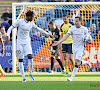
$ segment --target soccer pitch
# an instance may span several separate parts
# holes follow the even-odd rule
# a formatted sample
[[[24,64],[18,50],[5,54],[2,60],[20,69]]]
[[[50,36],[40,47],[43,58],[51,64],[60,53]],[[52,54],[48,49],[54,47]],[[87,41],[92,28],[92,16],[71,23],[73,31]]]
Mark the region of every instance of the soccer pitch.
[[[64,74],[58,73],[51,74],[47,73],[33,73],[33,75],[35,79],[35,80],[33,83],[28,76],[28,73],[25,73],[25,74],[27,81],[28,82],[24,83],[22,81],[22,77],[20,73],[15,73],[17,74],[11,73],[7,73],[6,77],[0,78],[0,90],[33,90],[31,89],[36,90],[86,90],[84,89],[89,90],[100,90],[100,73],[98,72],[84,72],[80,73],[78,72],[75,77],[73,81],[71,82],[67,81],[67,78],[69,78],[62,75]],[[71,76],[71,73],[70,74]]]

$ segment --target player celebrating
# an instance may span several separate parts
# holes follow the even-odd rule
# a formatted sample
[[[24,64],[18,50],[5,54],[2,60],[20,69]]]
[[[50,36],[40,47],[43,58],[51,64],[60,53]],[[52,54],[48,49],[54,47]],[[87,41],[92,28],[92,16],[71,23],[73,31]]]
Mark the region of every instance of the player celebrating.
[[[66,71],[63,66],[62,62],[61,62],[59,54],[59,50],[58,46],[53,46],[53,48],[51,43],[51,45],[48,47],[51,48],[52,47],[52,53],[51,58],[51,69],[50,73],[53,73],[54,61],[55,57],[56,59],[59,63],[64,73]],[[50,21],[49,23],[49,27],[52,31],[52,43],[53,43],[55,42],[53,41],[58,41],[60,37],[59,29],[57,28],[54,22],[55,21]]]
[[[2,48],[1,54],[4,54],[4,46],[2,38],[2,35],[0,31],[0,40],[0,41]],[[0,64],[0,69],[1,77],[0,75],[1,78],[5,76],[6,76],[6,74],[2,68]],[[1,30],[2,27],[0,27],[0,30]]]
[[[81,60],[81,59],[83,55],[85,47],[84,48],[85,44],[85,43],[83,40],[84,35],[87,35],[88,33],[88,31],[86,27],[82,26],[81,27],[82,18],[80,17],[75,17],[75,26],[72,26],[64,37],[59,41],[54,43],[53,46],[56,46],[57,45],[68,38],[71,34],[72,35],[73,41],[73,53],[75,62],[75,66],[72,73],[71,77],[66,80],[71,81],[72,81],[76,74],[78,70],[78,66],[81,65],[86,64],[90,67],[91,67],[90,62],[91,61],[87,61]],[[92,43],[92,39],[88,41],[85,41],[88,43]]]
[[[74,68],[73,56],[72,49],[72,45],[73,39],[72,41],[72,36],[70,35],[66,40],[62,42],[62,51],[64,59],[64,65],[66,70],[66,74],[63,76],[69,76],[68,71],[68,59],[67,61],[68,57],[72,65],[72,68]],[[66,14],[63,15],[63,20],[64,22],[61,26],[61,34],[60,38],[64,37],[67,33],[69,29],[72,25],[73,24],[69,23],[68,15]]]
[[[24,73],[23,61],[24,55],[27,55],[28,56],[29,68],[29,76],[33,82],[34,80],[34,79],[32,75],[33,64],[32,53],[31,42],[30,38],[29,33],[31,29],[31,28],[35,28],[33,29],[36,30],[41,31],[39,32],[46,34],[47,35],[49,34],[42,29],[38,27],[34,24],[32,20],[33,20],[34,14],[32,11],[28,11],[26,14],[26,18],[23,18],[16,21],[8,30],[7,35],[7,39],[5,43],[6,44],[7,44],[9,40],[8,36],[10,35],[12,29],[16,28],[17,27],[18,27],[17,38],[17,46],[16,44],[17,48],[16,49],[18,50],[16,50],[18,61],[19,59],[19,68],[23,78],[23,82],[26,82],[26,79]]]

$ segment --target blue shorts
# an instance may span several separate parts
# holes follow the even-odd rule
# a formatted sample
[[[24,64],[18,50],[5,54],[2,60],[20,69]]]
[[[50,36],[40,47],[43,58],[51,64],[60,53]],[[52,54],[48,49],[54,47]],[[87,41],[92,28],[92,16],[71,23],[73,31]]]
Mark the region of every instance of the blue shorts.
[[[62,44],[62,52],[65,53],[73,54],[72,49],[72,43],[70,44]]]

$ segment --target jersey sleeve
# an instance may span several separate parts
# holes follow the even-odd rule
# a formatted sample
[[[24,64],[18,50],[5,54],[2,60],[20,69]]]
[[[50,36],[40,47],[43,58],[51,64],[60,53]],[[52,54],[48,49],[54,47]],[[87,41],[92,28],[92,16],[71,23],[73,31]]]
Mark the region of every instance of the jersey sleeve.
[[[61,26],[60,31],[61,34],[63,32],[62,27],[64,24],[64,22]]]
[[[85,35],[89,34],[88,30],[89,29],[85,28],[85,32],[84,35]]]
[[[19,24],[20,20],[18,18],[17,22],[16,20],[14,24],[11,25],[15,28],[19,26]]]
[[[21,23],[19,18],[16,22],[15,20],[15,23],[11,25],[7,31],[7,36],[9,36],[12,30],[20,25],[18,24]]]
[[[72,28],[69,28],[68,32],[67,33],[71,35],[72,35]]]
[[[49,33],[48,33],[42,29],[38,27],[38,26],[33,23],[32,24],[32,28],[33,28],[38,31],[47,35],[49,35]]]

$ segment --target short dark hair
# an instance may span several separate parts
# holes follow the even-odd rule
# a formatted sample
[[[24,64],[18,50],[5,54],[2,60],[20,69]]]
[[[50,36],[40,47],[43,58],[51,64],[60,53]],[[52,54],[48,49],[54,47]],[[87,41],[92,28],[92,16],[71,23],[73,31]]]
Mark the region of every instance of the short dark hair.
[[[74,17],[77,18],[79,18],[79,21],[82,21],[82,18],[78,16]]]
[[[26,16],[33,16],[34,15],[33,11],[31,11],[29,10],[26,14]]]
[[[5,21],[9,20],[9,17],[5,17],[4,20]]]
[[[68,15],[66,13],[62,15],[64,16],[62,17],[67,17],[68,19]]]

